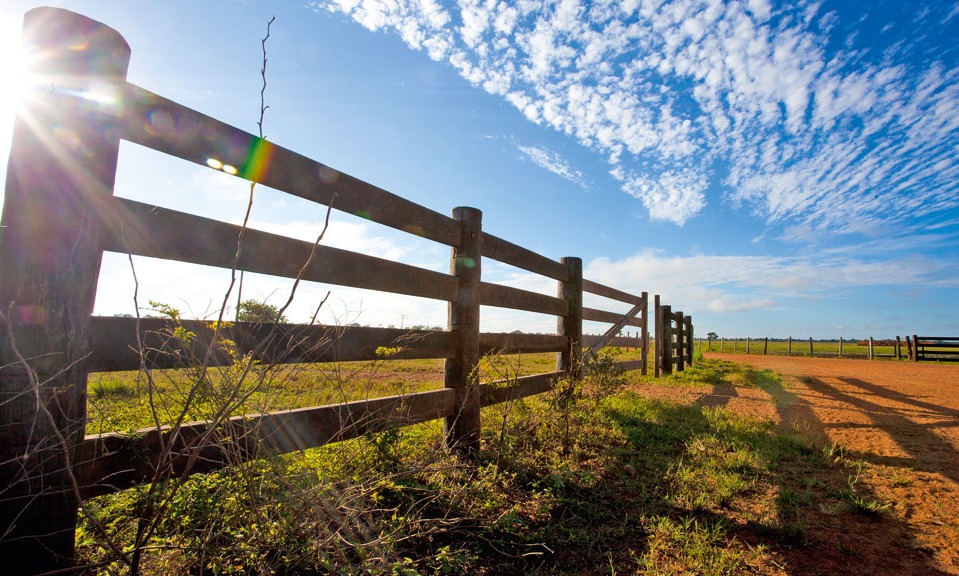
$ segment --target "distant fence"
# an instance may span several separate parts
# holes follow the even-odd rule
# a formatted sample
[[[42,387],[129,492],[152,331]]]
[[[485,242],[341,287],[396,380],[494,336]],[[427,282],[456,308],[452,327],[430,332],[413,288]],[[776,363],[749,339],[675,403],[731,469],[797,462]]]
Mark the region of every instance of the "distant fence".
[[[553,260],[482,231],[480,210],[456,207],[450,218],[126,82],[130,49],[120,35],[101,24],[61,9],[39,8],[26,14],[23,39],[43,54],[45,83],[52,87],[30,105],[30,122],[17,119],[9,161],[0,240],[0,297],[4,319],[0,350],[0,557],[22,559],[29,573],[72,567],[78,499],[115,491],[147,480],[211,470],[255,456],[259,447],[291,452],[387,428],[444,418],[447,445],[469,453],[479,445],[481,407],[551,390],[557,379],[578,373],[584,345],[593,352],[610,343],[625,326],[638,327],[640,336],[628,342],[643,350],[641,361],[622,363],[622,368],[646,370],[650,345],[647,292],[637,296],[584,279],[580,258]],[[178,366],[159,334],[168,325],[157,319],[91,317],[103,251],[172,260],[447,301],[450,321],[446,331],[237,323],[215,329],[203,322],[183,321],[201,345],[222,337],[232,339],[241,353],[251,351],[265,364],[376,359],[378,347],[401,347],[393,358],[445,358],[445,388],[416,394],[233,418],[213,425],[203,422],[148,429],[133,435],[85,435],[87,372]],[[126,140],[452,247],[449,275],[112,196],[120,141]],[[655,373],[681,370],[692,361],[692,318],[660,304],[656,295],[657,338]],[[557,352],[556,371],[503,382],[479,383],[476,369],[482,354]],[[479,333],[481,304],[557,316],[556,335]],[[482,281],[483,259],[497,260],[557,281],[558,295],[550,296]],[[626,314],[583,307],[584,291],[631,305]],[[583,339],[583,321],[611,323],[610,331],[596,339]],[[226,365],[231,359],[212,352],[208,365]]]
[[[914,352],[911,358],[915,361],[931,360],[936,361],[959,362],[959,337],[942,337],[920,336],[913,335],[912,340],[914,348]]]
[[[872,337],[865,340],[846,340],[841,337],[835,340],[796,339],[789,337],[785,339],[757,338],[726,338],[699,340],[700,348],[722,352],[743,353],[749,354],[821,357],[910,360],[959,361],[959,337],[922,337],[910,336],[878,340]]]

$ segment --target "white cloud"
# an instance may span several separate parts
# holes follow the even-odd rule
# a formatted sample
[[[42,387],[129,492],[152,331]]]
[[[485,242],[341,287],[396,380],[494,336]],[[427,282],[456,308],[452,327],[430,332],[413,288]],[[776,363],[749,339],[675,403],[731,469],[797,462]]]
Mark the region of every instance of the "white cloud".
[[[707,191],[726,186],[726,200],[748,207],[769,221],[827,231],[845,227],[851,220],[898,222],[940,214],[959,205],[959,159],[954,144],[959,128],[959,70],[931,56],[917,65],[902,60],[912,39],[906,30],[895,50],[862,50],[863,35],[849,35],[846,49],[833,48],[841,17],[835,12],[821,13],[821,1],[776,4],[765,0],[677,0],[673,2],[614,2],[461,0],[441,5],[431,0],[329,0],[310,4],[317,9],[345,13],[370,30],[393,29],[414,49],[427,50],[432,59],[445,59],[471,83],[510,102],[530,120],[553,128],[606,155],[624,190],[640,199],[652,218],[682,224],[704,209]],[[934,6],[918,26],[937,26],[955,17],[957,6]],[[723,182],[715,181],[713,166],[721,164],[728,175]]]
[[[768,299],[735,300],[728,298],[719,298],[709,303],[708,308],[710,311],[719,313],[736,312],[740,312],[760,309],[771,308],[775,306],[775,301]]]
[[[517,147],[523,155],[537,165],[583,188],[588,188],[585,178],[581,171],[575,169],[561,156],[555,152],[539,146],[525,146],[521,145]]]
[[[710,256],[664,257],[650,250],[616,261],[601,257],[585,265],[584,276],[600,283],[614,286],[631,293],[654,290],[675,307],[691,313],[698,311],[735,312],[777,306],[780,300],[797,297],[826,297],[867,287],[958,286],[959,266],[955,262],[919,257],[870,261],[847,256],[826,257]]]

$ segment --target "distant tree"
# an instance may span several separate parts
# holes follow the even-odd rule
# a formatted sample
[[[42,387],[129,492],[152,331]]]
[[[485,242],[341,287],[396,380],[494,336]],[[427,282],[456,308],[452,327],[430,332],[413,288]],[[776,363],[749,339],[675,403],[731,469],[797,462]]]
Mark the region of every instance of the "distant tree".
[[[710,350],[713,348],[711,348],[712,342],[713,340],[717,340],[719,337],[717,333],[713,332],[709,332],[707,335],[707,343]]]
[[[239,305],[239,310],[237,316],[237,321],[244,322],[273,323],[273,322],[286,323],[288,318],[280,315],[279,309],[275,306],[254,300],[251,299],[242,301]]]

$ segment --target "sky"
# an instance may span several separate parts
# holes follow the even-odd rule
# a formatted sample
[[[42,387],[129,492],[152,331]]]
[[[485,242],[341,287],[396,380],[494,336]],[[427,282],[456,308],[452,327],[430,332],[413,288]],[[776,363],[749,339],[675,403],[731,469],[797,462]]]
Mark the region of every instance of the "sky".
[[[128,81],[255,134],[260,113],[262,39],[273,16],[267,50],[264,133],[269,140],[446,215],[457,205],[480,208],[485,231],[550,257],[581,256],[586,278],[633,293],[650,292],[693,317],[697,333],[734,337],[853,338],[959,334],[959,2],[739,1],[581,1],[223,0],[187,1],[92,0],[44,3],[81,13],[120,31],[132,49]],[[247,182],[123,142],[115,195],[239,223],[249,198]],[[179,307],[189,316],[207,317],[220,306],[230,279],[228,271],[136,258],[107,253],[102,264],[95,314],[149,313],[149,298]],[[330,290],[319,317],[325,323],[395,326],[446,326],[446,303],[313,284],[299,289],[287,314],[293,322],[307,319]],[[448,271],[449,248],[334,211],[324,243],[439,271]],[[312,240],[322,228],[325,208],[257,186],[251,227]],[[22,17],[36,2],[5,0],[0,5],[0,74],[13,79],[24,58],[17,54]],[[553,332],[555,318],[483,307],[483,331]],[[554,295],[556,283],[487,259],[482,279]],[[282,306],[291,290],[287,281],[247,274],[242,295]],[[0,99],[0,159],[7,156],[17,91],[6,81]],[[630,305],[589,298],[586,305],[625,312]]]

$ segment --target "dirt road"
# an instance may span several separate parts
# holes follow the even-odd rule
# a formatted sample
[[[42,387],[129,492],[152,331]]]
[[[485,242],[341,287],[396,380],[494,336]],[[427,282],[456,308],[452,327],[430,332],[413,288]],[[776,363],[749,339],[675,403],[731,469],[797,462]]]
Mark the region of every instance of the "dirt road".
[[[918,364],[907,362],[827,359],[708,353],[707,357],[749,364],[766,385],[760,388],[724,386],[650,389],[650,394],[706,406],[722,406],[737,412],[769,419],[826,445],[840,445],[852,459],[864,462],[859,480],[876,497],[890,504],[885,521],[862,521],[843,526],[822,526],[818,538],[842,540],[848,556],[845,560],[829,546],[820,546],[815,553],[836,556],[825,563],[842,573],[883,574],[959,574],[959,364]],[[819,571],[823,564],[797,557],[793,566],[807,566],[812,573],[837,573]]]

